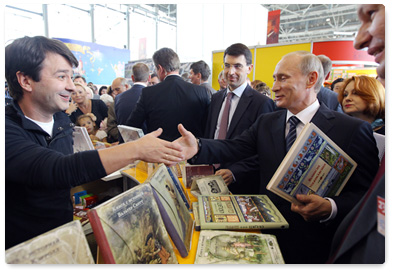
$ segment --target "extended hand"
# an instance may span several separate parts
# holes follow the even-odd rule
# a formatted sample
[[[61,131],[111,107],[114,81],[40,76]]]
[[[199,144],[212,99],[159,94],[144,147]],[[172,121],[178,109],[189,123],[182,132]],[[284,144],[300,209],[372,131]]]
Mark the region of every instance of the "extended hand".
[[[187,160],[193,157],[198,151],[198,147],[197,142],[195,137],[191,132],[186,130],[183,126],[182,124],[178,124],[178,129],[181,135],[181,137],[172,142],[182,147],[183,151],[183,154],[186,160]]]
[[[297,194],[296,197],[297,200],[303,204],[299,205],[292,202],[291,210],[295,212],[300,214],[307,222],[314,221],[318,221],[323,219],[328,218],[332,210],[330,201],[323,198],[317,195],[305,195]]]

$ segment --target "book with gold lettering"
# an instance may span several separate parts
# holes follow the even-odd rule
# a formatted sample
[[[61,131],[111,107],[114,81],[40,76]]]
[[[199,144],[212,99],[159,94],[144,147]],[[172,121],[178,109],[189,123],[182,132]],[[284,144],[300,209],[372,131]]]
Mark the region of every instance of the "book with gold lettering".
[[[210,229],[282,229],[290,227],[288,223],[267,195],[214,195],[204,196],[198,196],[199,214],[201,230]]]
[[[273,192],[291,202],[300,203],[295,199],[296,194],[315,194],[324,197],[330,197],[339,195],[354,171],[358,164],[349,156],[314,124],[309,122],[304,128],[290,149],[268,184],[267,189]]]
[[[171,264],[178,263],[173,248],[172,244],[164,224],[158,207],[154,197],[152,187],[148,184],[141,184],[125,192],[90,210],[88,215],[100,252],[105,263],[130,264]]]
[[[31,239],[6,250],[5,255],[6,263],[11,264],[95,264],[86,238],[83,229],[79,220],[75,220]]]

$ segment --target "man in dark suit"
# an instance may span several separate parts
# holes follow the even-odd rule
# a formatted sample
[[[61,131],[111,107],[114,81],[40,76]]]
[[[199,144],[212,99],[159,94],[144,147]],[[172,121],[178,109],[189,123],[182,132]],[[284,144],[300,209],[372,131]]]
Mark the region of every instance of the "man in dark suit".
[[[183,146],[186,159],[194,156],[192,163],[212,163],[236,161],[258,154],[261,184],[259,194],[267,194],[283,215],[290,225],[289,229],[279,230],[270,230],[265,232],[276,235],[286,263],[324,263],[328,257],[331,239],[339,221],[351,210],[367,190],[378,168],[378,153],[371,128],[368,123],[331,110],[324,105],[319,103],[316,97],[323,80],[322,66],[316,55],[304,51],[289,53],[283,57],[277,65],[273,75],[274,79],[274,84],[272,89],[275,94],[275,101],[278,107],[286,108],[288,111],[277,111],[261,115],[250,128],[234,139],[228,140],[219,140],[197,139],[180,124],[179,129],[182,137],[175,141]],[[339,196],[328,199],[315,195],[296,195],[297,200],[302,204],[293,204],[267,190],[266,186],[282,161],[286,154],[285,140],[290,126],[289,122],[295,115],[300,121],[296,128],[297,136],[307,123],[312,122],[317,126],[352,158],[357,162],[358,166]]]
[[[176,140],[180,135],[177,129],[177,124],[182,123],[188,124],[191,131],[198,136],[203,136],[204,128],[206,121],[208,108],[210,99],[204,87],[198,86],[184,81],[179,75],[180,62],[178,56],[172,49],[166,48],[162,48],[154,53],[153,58],[157,74],[161,82],[156,85],[144,88],[136,107],[125,124],[127,125],[140,128],[146,122],[148,132],[154,131],[158,128],[162,128],[163,132],[160,138],[167,140]]]
[[[248,85],[246,80],[253,67],[252,60],[252,54],[248,47],[243,44],[238,43],[230,46],[224,51],[224,77],[229,83],[228,88],[219,91],[212,96],[212,100],[208,112],[208,120],[205,132],[205,138],[218,139],[220,124],[226,103],[227,94],[234,93],[231,100],[227,131],[224,139],[230,139],[234,138],[250,127],[261,114],[274,111],[274,104],[273,100],[254,90]],[[259,168],[256,168],[258,161],[256,155],[251,158],[234,163],[225,163],[221,164],[216,172],[217,175],[221,175],[225,181],[229,186],[230,191],[235,194],[256,194],[259,189]]]
[[[134,109],[140,97],[143,88],[146,87],[150,79],[150,73],[149,69],[147,65],[143,63],[136,63],[132,68],[132,79],[134,83],[132,87],[128,90],[122,93],[115,97],[115,111],[117,123],[119,125],[124,125]],[[146,133],[146,127],[144,123],[141,128]],[[118,134],[120,141],[123,142],[122,138],[120,134]]]
[[[333,240],[331,254],[328,263],[385,263],[385,221],[380,220],[378,216],[385,206],[385,159],[383,158],[380,168],[367,193],[355,207],[344,219],[337,230]],[[369,5],[365,4],[358,7],[358,14],[361,24],[353,45],[357,49],[361,49],[368,47],[367,53],[376,56],[375,61],[380,64],[377,68],[377,74],[381,82],[385,87],[385,6],[381,4],[375,4]]]
[[[317,98],[319,102],[324,104],[330,109],[335,110],[333,111],[343,112],[340,104],[338,100],[338,94],[327,88],[323,86],[322,85],[317,95]],[[328,80],[330,76],[332,65],[332,61],[327,56],[323,55],[318,55],[317,57],[319,58],[321,62],[323,67],[323,71],[325,76],[324,80]]]

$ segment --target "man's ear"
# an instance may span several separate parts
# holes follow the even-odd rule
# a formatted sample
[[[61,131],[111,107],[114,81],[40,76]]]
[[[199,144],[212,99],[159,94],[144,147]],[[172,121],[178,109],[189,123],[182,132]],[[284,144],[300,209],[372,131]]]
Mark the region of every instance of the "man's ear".
[[[307,79],[307,88],[311,88],[314,87],[317,82],[318,78],[318,74],[317,71],[313,71],[309,73]]]
[[[31,92],[32,90],[32,85],[33,79],[29,76],[25,75],[23,72],[19,71],[16,74],[18,81],[18,82],[24,91]]]

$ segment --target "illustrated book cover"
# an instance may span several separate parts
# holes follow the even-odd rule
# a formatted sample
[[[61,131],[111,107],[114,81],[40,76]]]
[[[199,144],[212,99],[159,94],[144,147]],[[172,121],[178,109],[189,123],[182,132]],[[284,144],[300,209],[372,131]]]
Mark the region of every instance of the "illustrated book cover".
[[[323,197],[328,197],[337,196],[342,190],[357,166],[357,163],[351,158],[316,126],[312,123],[308,123],[304,128],[285,157],[268,184],[267,189],[273,192],[291,202],[300,203],[295,199],[296,194],[316,194]]]
[[[125,143],[126,142],[133,141],[138,139],[144,136],[144,133],[142,129],[124,125],[118,125],[117,127]]]
[[[172,168],[168,167],[167,167],[169,174],[173,181],[175,187],[179,193],[182,198],[183,202],[184,200],[185,205],[190,212],[192,210],[191,205],[190,199],[187,193],[183,187],[177,175],[173,170]]]
[[[178,262],[174,252],[172,244],[164,224],[151,187],[149,184],[142,184],[122,193],[102,204],[97,206],[89,211],[88,214],[94,234],[105,264],[174,264]]]
[[[192,182],[194,178],[206,176],[215,174],[214,173],[214,169],[213,165],[204,165],[206,164],[198,165],[192,165],[186,164],[182,166],[182,180],[186,188],[189,189],[191,188]]]
[[[167,230],[174,244],[177,248],[181,256],[182,257],[186,257],[190,251],[192,239],[194,222],[182,198],[176,188],[167,168],[164,164],[160,164],[155,170],[153,174],[147,179],[145,183],[149,183],[154,190],[154,194]]]
[[[223,176],[217,175],[211,175],[207,176],[200,177],[193,179],[193,180],[191,188],[191,194],[197,198],[197,196],[202,195],[226,195],[230,194],[229,190],[225,182],[222,177]]]
[[[94,262],[87,240],[79,220],[75,220],[38,236],[27,241],[10,248],[5,251],[5,259],[7,264],[94,264]]]
[[[74,153],[81,152],[81,151],[94,150],[94,148],[93,144],[85,127],[77,126],[75,126],[73,130],[73,147]]]
[[[229,231],[202,230],[199,237],[197,252],[195,260],[195,264],[284,264],[284,260],[281,253],[276,237],[274,235],[264,234]]]
[[[202,230],[207,229],[281,229],[288,228],[289,224],[271,200],[265,195],[229,195],[203,196],[198,196],[200,224]]]

